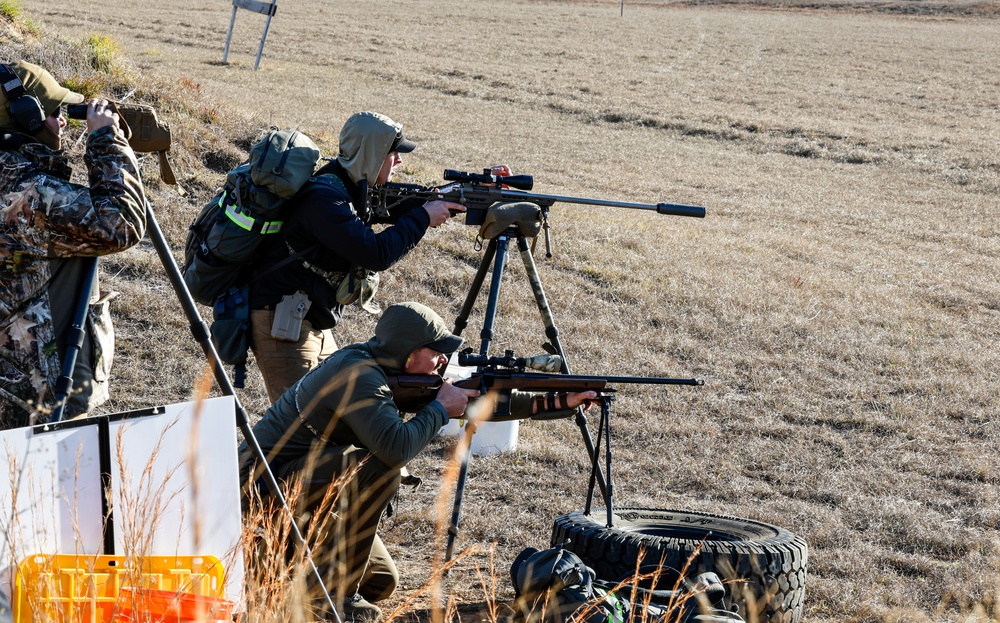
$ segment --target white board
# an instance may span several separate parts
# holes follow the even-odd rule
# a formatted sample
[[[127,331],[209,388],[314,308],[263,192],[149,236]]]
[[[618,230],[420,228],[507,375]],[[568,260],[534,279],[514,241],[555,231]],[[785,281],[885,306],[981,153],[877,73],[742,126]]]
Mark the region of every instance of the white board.
[[[114,549],[116,555],[215,556],[223,562],[226,575],[226,597],[240,602],[243,579],[243,561],[240,546],[241,522],[234,399],[229,396],[167,406],[132,414],[116,414],[109,424],[112,525]],[[0,431],[0,459],[7,468],[7,478],[0,478],[0,574],[0,589],[10,595],[10,572],[19,561],[30,554],[100,554],[104,547],[98,418],[89,418],[61,424],[49,430],[39,427]]]
[[[241,522],[234,398],[228,396],[164,407],[161,414],[110,422],[115,548],[117,555],[137,551],[152,555],[214,555],[223,562],[226,574],[226,596],[237,601],[243,580],[243,561],[240,548]]]
[[[103,532],[97,426],[90,425],[33,433],[31,427],[0,431],[0,458],[5,476],[0,477],[0,587],[9,596],[12,571],[18,562],[28,555],[41,552],[92,554],[101,553]]]

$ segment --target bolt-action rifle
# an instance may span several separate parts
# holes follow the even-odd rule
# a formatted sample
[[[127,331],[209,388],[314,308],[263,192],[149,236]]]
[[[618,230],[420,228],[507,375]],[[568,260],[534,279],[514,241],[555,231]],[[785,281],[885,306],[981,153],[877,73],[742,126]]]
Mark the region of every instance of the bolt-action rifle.
[[[504,357],[486,357],[469,353],[459,353],[459,365],[479,367],[481,371],[467,378],[454,381],[454,385],[461,388],[478,390],[484,395],[490,391],[518,390],[532,392],[580,392],[592,390],[602,394],[615,392],[614,384],[704,385],[704,380],[692,378],[672,378],[625,376],[597,376],[527,372],[526,369],[558,369],[562,359],[554,355],[545,355],[527,358],[515,358],[510,350]],[[433,401],[444,380],[438,375],[398,375],[389,377],[389,384],[395,404],[403,411],[413,412]],[[498,420],[509,419],[509,414],[496,414],[493,419]]]
[[[444,179],[453,183],[438,187],[427,187],[413,184],[389,183],[372,188],[369,192],[369,208],[381,219],[390,220],[395,212],[408,209],[413,205],[412,199],[430,200],[439,199],[461,204],[466,207],[466,224],[477,226],[483,225],[488,208],[497,202],[530,202],[539,206],[544,216],[552,205],[557,202],[649,210],[653,210],[660,214],[701,218],[705,217],[706,208],[699,206],[669,203],[648,204],[589,198],[551,195],[526,192],[533,188],[533,177],[529,175],[498,176],[491,174],[491,169],[485,169],[483,174],[464,172],[449,169],[444,171]]]
[[[704,385],[704,381],[699,379],[611,376],[592,376],[527,372],[526,369],[551,371],[564,368],[562,358],[556,355],[545,355],[527,358],[515,358],[513,352],[508,350],[503,357],[489,357],[485,355],[474,355],[469,349],[458,354],[459,366],[475,366],[479,371],[468,378],[454,381],[455,386],[487,392],[493,390],[519,390],[533,392],[579,392],[593,390],[598,394],[595,402],[601,406],[601,421],[598,428],[597,448],[604,436],[606,448],[606,465],[605,506],[607,510],[608,526],[612,525],[612,504],[610,426],[610,404],[614,397],[614,384]],[[438,375],[401,375],[389,378],[394,401],[402,411],[413,411],[432,401],[444,380]],[[469,455],[466,451],[462,456],[462,466],[458,477],[445,559],[451,560],[456,537],[465,484]],[[586,508],[589,514],[598,470],[598,452],[592,455],[592,466]],[[488,418],[497,421],[515,419],[507,404],[499,413],[495,412]],[[470,420],[466,427],[465,444],[475,430],[477,422]],[[531,419],[546,419],[543,411]]]

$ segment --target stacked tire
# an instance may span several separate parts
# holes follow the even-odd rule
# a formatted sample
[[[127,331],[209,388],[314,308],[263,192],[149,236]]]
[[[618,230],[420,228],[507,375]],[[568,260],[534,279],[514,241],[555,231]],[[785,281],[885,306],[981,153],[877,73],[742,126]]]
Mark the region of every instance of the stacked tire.
[[[802,617],[807,565],[807,544],[802,538],[782,528],[751,520],[686,510],[652,509],[627,507],[614,509],[612,527],[607,527],[606,509],[594,509],[590,515],[577,511],[556,517],[553,530],[552,545],[563,544],[587,563],[601,579],[616,580],[633,576],[639,559],[643,568],[656,567],[682,571],[689,577],[705,572],[715,572],[726,582],[728,607],[734,607],[748,623],[798,623]]]

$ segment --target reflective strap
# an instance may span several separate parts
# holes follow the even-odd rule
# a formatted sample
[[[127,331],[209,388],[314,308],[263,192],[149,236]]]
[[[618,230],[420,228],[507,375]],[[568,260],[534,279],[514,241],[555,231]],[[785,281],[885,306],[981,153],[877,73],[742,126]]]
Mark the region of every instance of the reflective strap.
[[[236,204],[231,204],[226,207],[225,212],[226,216],[235,224],[239,227],[247,231],[254,231],[254,226],[257,221],[250,213],[239,211]],[[283,221],[263,221],[259,231],[260,234],[271,234],[280,232],[283,225]]]

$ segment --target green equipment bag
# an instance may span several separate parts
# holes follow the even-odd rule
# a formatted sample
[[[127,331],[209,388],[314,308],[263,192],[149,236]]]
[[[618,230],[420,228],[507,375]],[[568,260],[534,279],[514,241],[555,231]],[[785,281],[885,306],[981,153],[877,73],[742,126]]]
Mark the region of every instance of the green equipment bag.
[[[300,132],[273,130],[251,148],[249,160],[229,172],[224,186],[202,209],[190,226],[185,245],[184,279],[194,299],[200,303],[210,306],[231,287],[243,281],[257,250],[266,237],[280,233],[285,205],[312,176],[320,157],[320,151],[313,141]]]
[[[622,578],[610,581],[597,578],[593,570],[573,552],[560,545],[546,550],[526,548],[513,561],[510,571],[511,580],[515,593],[512,622],[517,623],[621,623],[642,622],[701,623],[746,623],[738,613],[727,609],[725,603],[727,592],[720,578],[713,572],[702,572],[690,581],[677,571],[668,567],[643,567],[636,578]],[[664,582],[672,588],[658,590],[643,584]]]
[[[613,593],[596,587],[594,571],[573,552],[560,546],[545,550],[526,548],[516,557],[511,566],[510,575],[516,597],[512,620],[516,623],[627,623],[629,614],[627,605]]]

